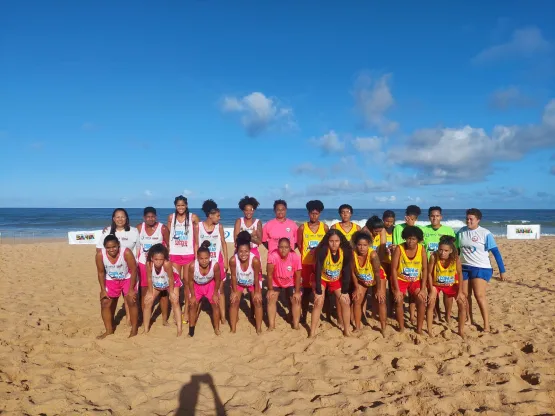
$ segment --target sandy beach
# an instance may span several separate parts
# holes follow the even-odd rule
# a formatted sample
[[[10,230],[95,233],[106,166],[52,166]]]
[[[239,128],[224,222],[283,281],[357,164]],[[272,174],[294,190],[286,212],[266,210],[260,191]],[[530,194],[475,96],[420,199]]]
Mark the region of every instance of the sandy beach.
[[[402,335],[391,328],[385,340],[377,330],[375,320],[357,336],[345,339],[334,325],[323,321],[319,336],[308,340],[306,328],[295,332],[281,317],[277,318],[277,330],[259,336],[241,311],[237,334],[231,335],[226,325],[220,337],[214,336],[205,304],[193,339],[184,336],[176,339],[174,327],[163,327],[158,316],[149,334],[127,339],[128,330],[123,319],[114,335],[100,341],[94,337],[102,332],[93,246],[72,246],[58,242],[40,242],[0,245],[0,413],[8,415],[132,415],[269,415],[434,414],[534,415],[555,413],[555,289],[552,277],[555,270],[555,239],[544,238],[538,241],[498,241],[511,280],[503,283],[493,278],[488,288],[493,333],[485,334],[472,325],[467,327],[468,340],[464,341],[455,334],[456,322],[449,328],[442,323],[435,326],[436,337],[416,336],[412,326]],[[475,303],[477,322],[482,323]],[[117,319],[122,317],[120,300]]]

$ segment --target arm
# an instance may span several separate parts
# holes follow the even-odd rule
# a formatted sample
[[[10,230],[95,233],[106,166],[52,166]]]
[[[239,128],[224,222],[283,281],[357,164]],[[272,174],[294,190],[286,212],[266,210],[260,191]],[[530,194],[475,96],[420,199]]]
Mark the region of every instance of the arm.
[[[238,296],[237,295],[237,282],[236,267],[236,263],[235,256],[233,256],[229,261],[230,266],[231,284],[230,303],[233,304],[237,301]],[[258,275],[255,274],[255,279]]]
[[[268,223],[267,223],[263,226],[262,231],[262,243],[265,248],[268,249],[268,241],[269,237],[267,227],[268,227]]]
[[[376,297],[379,303],[385,302],[386,292],[386,280],[384,279],[382,280],[380,275],[381,267],[380,260],[377,254],[374,251],[371,255],[370,259],[374,276],[377,281],[376,283],[377,287],[377,292]]]
[[[169,247],[169,235],[170,233],[168,227],[167,227],[164,225],[162,225],[162,234],[164,242],[166,247]]]
[[[257,229],[252,233],[251,237],[251,241],[258,245],[262,244],[262,222],[259,220],[257,224]]]
[[[165,271],[168,276],[168,281],[169,285],[168,292],[170,296],[173,292],[174,286],[174,280],[172,263],[169,261],[165,261],[163,266]]]
[[[261,264],[260,260],[256,257],[254,257],[252,261],[252,265],[254,273],[255,278],[254,285],[254,296],[260,299],[260,302],[262,299],[262,291],[260,282],[258,277],[261,271]]]
[[[219,291],[221,283],[221,275],[220,268],[218,263],[215,263],[213,271],[214,271],[214,279],[215,283],[214,294],[213,300],[215,301],[219,300]]]
[[[131,276],[130,279],[130,286],[127,297],[131,297],[134,303],[136,300],[136,296],[135,287],[137,280],[137,264],[132,252],[128,249],[126,249],[124,254],[124,258],[126,262]]]
[[[136,246],[136,251],[135,255],[137,259],[139,259],[141,246],[140,241],[141,226],[140,224],[136,226],[138,233],[138,242]]]
[[[328,225],[324,223],[324,229],[326,233],[330,230],[329,229]]]
[[[222,250],[224,258],[224,267],[227,271],[229,268],[229,264],[228,253],[227,244],[225,240],[225,232],[222,224],[219,224],[220,238],[221,238]]]
[[[152,283],[152,263],[147,261],[145,265],[147,278],[147,293],[145,297],[146,300],[146,296],[153,296],[154,291]]]
[[[291,241],[292,245],[291,244],[293,252],[297,246],[298,247],[300,252],[302,247],[299,244],[297,240],[299,227],[294,223],[293,222],[295,229],[294,227],[294,231],[292,237],[295,241]]]
[[[275,267],[274,264],[268,262],[267,265],[267,283],[268,291],[273,291],[273,279],[274,271]]]
[[[463,285],[462,284],[462,278],[463,280],[462,272],[462,268],[461,264],[460,259],[459,257],[456,258],[457,268],[457,273],[459,280],[457,297],[456,298],[457,301],[461,301],[462,302],[466,301],[466,298],[462,290]]]
[[[233,237],[234,241],[236,241],[238,233],[240,232],[240,218],[236,219],[234,226]]]
[[[421,249],[422,263],[422,270],[420,286],[421,286],[421,291],[427,291],[427,289],[428,283],[427,285],[428,268],[427,253],[425,248],[424,247]]]
[[[402,295],[399,290],[398,279],[398,273],[397,271],[399,266],[400,256],[400,248],[397,246],[392,256],[391,269],[391,280],[393,288],[395,300],[398,301],[402,300]]]
[[[486,238],[485,249],[493,254],[499,269],[500,273],[500,279],[505,281],[505,268],[503,260],[494,238],[490,232]]]
[[[432,291],[434,274],[435,267],[436,261],[436,256],[435,252],[431,254],[428,266],[427,277],[427,285],[430,292]],[[459,276],[459,278],[462,279],[462,272]],[[462,289],[462,284],[460,284],[460,289]]]
[[[298,227],[297,232],[297,243],[300,255],[303,256],[303,251],[302,253],[303,247],[303,230],[304,226],[300,226],[302,227]],[[294,246],[293,249],[294,251]]]
[[[199,218],[196,214],[192,214],[193,228],[193,243],[194,251],[193,255],[196,257],[199,245],[198,238],[198,230]]]
[[[102,257],[102,253],[101,252],[97,252],[95,256],[95,261],[97,269],[97,274],[98,280],[100,287],[100,298],[101,300],[106,297],[107,299],[106,286],[106,281],[105,283],[106,274]]]
[[[193,261],[187,266],[185,267],[188,267],[188,278],[186,284],[188,284],[189,290],[189,301],[191,305],[195,305],[196,304],[196,300],[194,288],[194,274],[195,262]]]
[[[172,214],[170,214],[167,219],[167,224],[166,226],[168,230],[171,230],[172,218]]]
[[[378,249],[378,254],[380,262],[383,262],[384,257],[385,259],[386,252],[387,234],[385,228],[381,230],[380,237],[380,245]]]

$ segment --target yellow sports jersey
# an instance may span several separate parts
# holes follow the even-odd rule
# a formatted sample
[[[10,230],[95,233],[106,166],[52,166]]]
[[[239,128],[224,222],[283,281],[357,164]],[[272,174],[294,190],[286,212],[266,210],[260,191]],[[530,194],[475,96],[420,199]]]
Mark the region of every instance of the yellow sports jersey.
[[[456,260],[451,262],[448,267],[444,268],[439,259],[437,259],[434,269],[433,274],[433,285],[436,286],[449,287],[454,285],[458,283],[457,268]]]
[[[321,279],[328,282],[333,282],[338,280],[341,278],[344,258],[343,254],[343,250],[339,249],[339,259],[335,264],[333,261],[331,252],[328,248],[328,252],[323,264],[322,271]]]
[[[303,225],[303,242],[301,255],[302,257],[302,264],[308,265],[315,263],[314,250],[318,245],[325,235],[324,223],[320,222],[318,230],[314,234],[306,222]]]
[[[353,235],[357,230],[356,224],[352,222],[351,223],[352,226],[351,229],[348,233],[341,227],[340,223],[336,223],[335,225],[335,229],[336,229],[342,233],[348,241],[351,241]]]
[[[380,247],[381,243],[381,238],[380,233],[373,238],[373,240],[371,248],[375,251],[377,252],[379,247]]]
[[[393,238],[393,234],[387,233],[387,229],[386,231],[386,237],[387,235],[386,244],[386,248],[385,257],[384,255],[383,263],[391,263],[391,255],[389,249],[392,244]]]
[[[416,254],[413,259],[409,259],[405,251],[404,244],[399,245],[401,251],[401,255],[399,260],[398,273],[398,279],[402,281],[409,282],[414,282],[420,280],[422,275],[422,252],[423,246],[420,244],[418,244]]]
[[[372,250],[369,250],[365,259],[364,264],[361,265],[359,264],[358,255],[354,254],[355,272],[355,276],[360,280],[366,283],[370,283],[373,286],[376,282],[374,277],[372,265],[370,260],[371,256]]]

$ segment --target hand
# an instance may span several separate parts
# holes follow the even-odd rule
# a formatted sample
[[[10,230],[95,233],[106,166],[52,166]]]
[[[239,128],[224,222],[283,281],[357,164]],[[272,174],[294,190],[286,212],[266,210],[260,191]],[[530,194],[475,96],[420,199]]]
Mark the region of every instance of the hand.
[[[428,297],[428,294],[426,289],[421,289],[418,294],[418,296],[422,301],[426,302]]]
[[[105,298],[109,298],[107,294],[106,290],[101,290],[100,295],[100,301],[101,301]]]
[[[259,291],[254,291],[253,294],[253,303],[256,305],[262,305],[262,293]]]
[[[380,290],[376,293],[375,297],[378,301],[379,304],[381,304],[385,302],[386,296],[385,290]]]
[[[220,296],[218,292],[216,291],[215,291],[212,299],[215,304],[218,304],[219,302],[219,296]],[[193,297],[194,300],[195,298],[195,304],[196,302],[196,298]]]
[[[457,295],[456,300],[457,303],[465,303],[467,300],[466,296],[462,292]]]
[[[348,305],[350,304],[350,299],[349,294],[343,294],[343,292],[340,296],[340,300],[343,304]]]
[[[277,292],[274,291],[273,288],[272,289],[268,289],[267,293],[267,297],[266,295],[268,301],[275,296]]]
[[[147,292],[145,296],[145,302],[150,301],[154,298],[154,295],[152,289],[148,290],[147,291]]]
[[[292,296],[292,302],[296,304],[300,304],[301,302],[301,293],[299,292],[295,292]]]
[[[239,298],[238,293],[236,290],[235,292],[232,288],[232,292],[230,296],[230,302],[231,304],[235,304],[235,303],[238,299]]]
[[[356,289],[352,295],[352,301],[355,302],[360,298],[360,292],[357,290]]]
[[[501,281],[505,281],[507,278],[506,273],[500,273],[499,278]]]
[[[195,310],[193,309],[197,307],[197,303],[198,303],[195,296],[193,295],[192,294],[189,298],[189,306],[190,310]],[[214,296],[216,296],[217,293],[215,292]]]
[[[229,265],[227,260],[225,260],[224,265],[225,272],[228,273],[229,271]]]
[[[169,298],[171,302],[175,301],[179,299],[177,295],[176,295],[174,291],[169,291]]]
[[[403,294],[400,290],[396,289],[395,291],[394,289],[394,299],[396,303],[402,302],[403,298]]]
[[[134,289],[130,287],[126,296],[126,297],[131,304],[133,304],[136,302],[137,294]]]
[[[322,303],[323,305],[324,298],[324,294],[316,294],[315,292],[314,299],[314,306],[318,305],[319,307]]]

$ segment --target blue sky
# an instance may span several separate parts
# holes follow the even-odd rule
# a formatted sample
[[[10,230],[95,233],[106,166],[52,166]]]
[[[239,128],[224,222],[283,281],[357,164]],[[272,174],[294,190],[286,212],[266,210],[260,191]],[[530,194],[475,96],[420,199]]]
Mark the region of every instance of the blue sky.
[[[244,193],[256,196],[267,208],[275,198],[284,198],[295,208],[316,197],[331,206],[346,202],[358,207],[402,207],[415,202],[423,206],[439,204],[447,208],[553,208],[555,200],[555,74],[555,3],[547,1],[432,2],[289,1],[273,2],[199,0],[182,2],[26,1],[5,3],[0,20],[0,140],[3,158],[0,167],[0,207],[114,207],[171,206],[175,195],[186,193],[191,206],[198,207],[204,199],[213,198],[223,207],[233,207]]]

